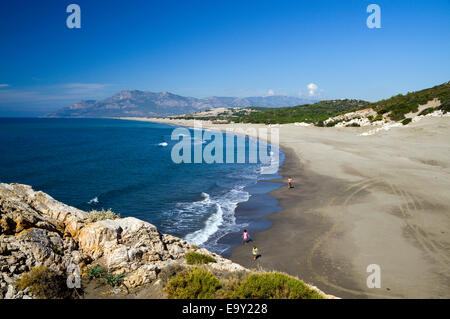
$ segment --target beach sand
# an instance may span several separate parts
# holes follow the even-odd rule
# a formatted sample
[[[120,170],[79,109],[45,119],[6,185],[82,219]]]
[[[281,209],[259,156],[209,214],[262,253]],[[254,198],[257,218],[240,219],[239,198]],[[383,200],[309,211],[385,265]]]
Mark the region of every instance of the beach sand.
[[[286,157],[280,173],[283,177],[282,182],[286,183],[288,176],[292,176],[295,188],[290,189],[284,186],[270,193],[279,201],[283,209],[267,217],[272,223],[271,228],[251,234],[254,240],[251,244],[237,246],[232,251],[231,260],[250,268],[282,271],[296,276],[328,293],[344,298],[450,298],[450,125],[449,118],[427,118],[418,122],[368,136],[359,136],[361,132],[369,131],[371,127],[351,128],[331,128],[303,127],[292,124],[276,126],[279,130],[281,147]],[[369,275],[366,268],[372,264],[380,265],[381,275],[381,288],[368,288],[366,282]],[[228,128],[257,128],[268,126],[252,124],[214,124],[204,121],[202,127],[224,131]],[[126,118],[131,119],[187,126],[193,126],[193,121],[181,120]],[[255,263],[252,259],[251,250],[253,244],[257,246],[262,256]]]

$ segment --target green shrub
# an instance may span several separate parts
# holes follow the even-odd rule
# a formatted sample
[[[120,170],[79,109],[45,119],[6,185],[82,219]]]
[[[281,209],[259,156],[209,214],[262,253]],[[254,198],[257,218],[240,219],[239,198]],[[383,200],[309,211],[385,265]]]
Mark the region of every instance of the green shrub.
[[[24,290],[28,288],[32,295],[39,299],[63,299],[70,298],[73,292],[67,287],[66,278],[58,274],[54,271],[44,266],[39,266],[32,269],[27,273],[23,274],[21,278],[15,283],[19,290]]]
[[[105,269],[98,265],[94,265],[96,266],[89,267],[87,271],[87,275],[89,279],[94,279],[104,277],[107,273],[107,271]]]
[[[199,253],[193,252],[189,252],[185,254],[185,256],[187,264],[191,265],[198,264],[202,264],[213,263],[217,261],[213,258],[207,255]]]
[[[227,296],[234,299],[324,299],[317,291],[311,289],[298,279],[281,273],[273,273],[255,273],[250,275],[233,289]]]
[[[171,264],[161,269],[160,273],[158,274],[158,278],[163,286],[166,286],[170,279],[178,273],[189,270],[185,267],[180,264],[176,263],[175,264]]]
[[[383,115],[379,113],[377,115],[373,120],[374,121],[378,121],[383,120]]]
[[[440,100],[441,105],[450,102],[450,82],[447,82],[440,85],[419,91],[409,93],[405,95],[399,94],[388,99],[386,99],[376,102],[373,107],[379,114],[390,113],[389,116],[392,120],[398,121],[404,119],[406,114],[410,112],[418,112],[418,105],[425,105],[427,102],[436,98]]]
[[[421,111],[418,115],[426,115],[431,113],[434,112],[435,109],[430,107],[431,108],[427,108]]]
[[[189,271],[183,271],[178,273],[170,279],[165,289],[169,298],[176,299],[209,299],[214,298],[217,291],[221,286],[219,281],[213,274],[206,270],[201,268],[196,267]]]
[[[360,127],[360,124],[359,124],[355,122],[354,122],[350,124],[345,125],[347,126],[345,127]]]
[[[402,123],[404,125],[410,124],[409,123],[413,120],[411,118],[407,118],[403,120]]]
[[[325,121],[321,120],[317,122],[316,126],[320,127],[324,127],[325,125],[324,126],[324,122]]]
[[[115,219],[120,217],[120,214],[116,214],[110,209],[106,210],[106,212],[103,208],[101,211],[93,210],[89,212],[89,216],[88,218],[89,222],[94,222],[102,220],[111,219]]]
[[[436,109],[442,110],[444,114],[448,112],[450,112],[450,97],[446,100],[441,99],[441,105]]]
[[[333,127],[340,121],[331,121],[327,123],[326,126],[327,127]]]
[[[106,274],[104,278],[104,282],[112,287],[114,287],[118,286],[122,284],[126,275],[125,271],[124,273],[113,275],[115,274]]]

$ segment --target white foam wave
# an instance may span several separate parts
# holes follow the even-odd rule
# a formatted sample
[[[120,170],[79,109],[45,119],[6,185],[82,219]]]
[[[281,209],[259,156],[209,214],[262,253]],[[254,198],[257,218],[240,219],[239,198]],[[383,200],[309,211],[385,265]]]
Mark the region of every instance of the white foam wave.
[[[223,212],[222,208],[219,204],[215,203],[216,208],[216,212],[214,213],[206,220],[204,228],[203,228],[185,236],[185,240],[189,242],[193,243],[197,245],[200,245],[206,242],[212,234],[216,233],[223,221]]]
[[[211,205],[214,205],[215,211],[208,218],[205,222],[202,228],[186,235],[184,239],[189,242],[199,245],[206,243],[209,239],[214,239],[215,244],[222,237],[229,232],[239,230],[243,225],[236,225],[235,212],[237,205],[241,202],[249,201],[250,194],[243,190],[244,186],[239,186],[239,187],[232,189],[225,194],[214,199],[210,198],[209,194],[201,193],[204,198],[201,202],[195,202],[190,205],[199,208],[203,205],[203,208],[211,207]]]
[[[94,198],[88,201],[88,204],[97,204],[99,202],[98,197],[94,197]]]
[[[159,146],[164,146],[162,147],[168,146],[168,143],[166,142],[162,142],[157,145]]]

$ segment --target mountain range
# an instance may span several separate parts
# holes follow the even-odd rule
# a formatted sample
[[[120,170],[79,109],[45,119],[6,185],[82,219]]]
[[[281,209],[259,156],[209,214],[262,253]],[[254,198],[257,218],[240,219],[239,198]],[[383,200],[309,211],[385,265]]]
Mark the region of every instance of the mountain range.
[[[208,97],[203,99],[183,96],[178,95],[164,91],[158,93],[136,90],[124,90],[108,98],[101,100],[84,100],[46,115],[46,117],[156,117],[161,117],[191,113],[219,107],[248,107],[252,106],[265,107],[270,107],[293,106],[316,102],[317,101],[303,98],[277,95],[257,97],[247,97],[243,98],[233,97]]]

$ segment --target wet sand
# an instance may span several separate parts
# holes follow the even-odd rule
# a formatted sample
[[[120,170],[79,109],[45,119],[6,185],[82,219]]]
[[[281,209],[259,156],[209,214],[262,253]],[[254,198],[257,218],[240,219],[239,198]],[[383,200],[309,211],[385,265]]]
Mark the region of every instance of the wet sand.
[[[288,175],[293,177],[295,187],[291,189],[284,186],[270,193],[278,200],[282,210],[268,216],[272,225],[267,229],[252,234],[254,241],[248,245],[239,245],[232,250],[231,259],[249,268],[283,271],[296,276],[330,294],[345,298],[450,298],[450,125],[448,118],[428,118],[421,121],[370,136],[358,136],[372,128],[330,128],[302,127],[291,124],[278,126],[280,134],[280,144],[286,157],[280,173],[285,184]],[[378,264],[381,270],[381,288],[368,288],[366,282],[368,276],[367,265]],[[222,131],[229,127],[257,128],[265,125],[239,124],[214,124],[205,122],[203,127]],[[178,125],[193,126],[193,121],[141,119]],[[255,263],[251,256],[251,247],[255,243],[262,255]]]

